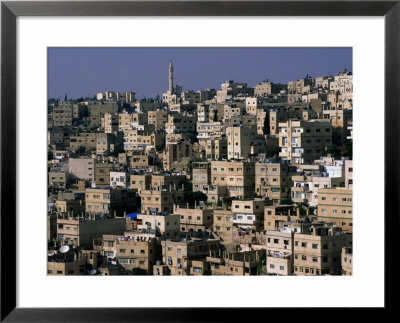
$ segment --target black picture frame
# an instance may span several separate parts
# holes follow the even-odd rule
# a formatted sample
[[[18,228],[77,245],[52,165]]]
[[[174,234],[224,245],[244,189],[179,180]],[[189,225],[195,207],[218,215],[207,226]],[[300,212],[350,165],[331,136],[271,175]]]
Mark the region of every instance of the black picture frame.
[[[280,1],[262,1],[100,1],[65,2],[51,1],[1,1],[1,8],[1,286],[1,322],[125,322],[132,321],[139,322],[232,321],[244,320],[250,313],[242,309],[218,308],[213,310],[200,308],[195,309],[179,308],[179,302],[175,308],[130,308],[73,308],[16,308],[17,293],[16,288],[16,164],[16,21],[18,16],[385,16],[385,189],[385,224],[385,310],[393,309],[394,304],[389,295],[392,286],[398,286],[398,276],[395,272],[396,266],[387,258],[396,257],[393,236],[397,237],[399,232],[399,152],[400,76],[400,1]],[[265,317],[265,309],[253,309],[250,318],[260,315]],[[335,311],[331,310],[324,313],[328,316]]]

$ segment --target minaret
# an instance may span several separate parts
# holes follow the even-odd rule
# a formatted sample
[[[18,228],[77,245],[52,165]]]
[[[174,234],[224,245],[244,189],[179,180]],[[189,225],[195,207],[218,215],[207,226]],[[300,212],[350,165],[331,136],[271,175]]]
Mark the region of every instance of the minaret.
[[[170,61],[169,70],[169,89],[171,96],[173,93],[173,73],[174,69],[173,68],[172,61]]]

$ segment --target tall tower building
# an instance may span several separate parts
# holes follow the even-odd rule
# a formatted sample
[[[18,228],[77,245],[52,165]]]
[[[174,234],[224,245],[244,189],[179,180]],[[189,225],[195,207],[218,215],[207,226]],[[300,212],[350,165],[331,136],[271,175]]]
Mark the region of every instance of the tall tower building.
[[[173,68],[172,61],[170,61],[169,70],[169,89],[171,96],[173,93],[173,89],[174,91],[173,84],[173,73],[174,69]]]

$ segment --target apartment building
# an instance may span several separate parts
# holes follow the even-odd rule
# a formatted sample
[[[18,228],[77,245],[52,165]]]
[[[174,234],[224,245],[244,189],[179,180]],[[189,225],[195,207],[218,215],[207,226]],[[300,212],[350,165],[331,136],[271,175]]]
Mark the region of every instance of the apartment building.
[[[213,209],[209,209],[203,206],[198,206],[190,207],[187,203],[187,205],[182,204],[180,205],[175,205],[173,213],[180,215],[180,232],[199,232],[204,231],[213,225]]]
[[[318,200],[318,220],[328,222],[334,222],[336,226],[342,228],[343,231],[348,232],[352,232],[353,228],[353,201],[352,203],[353,195],[353,190],[346,188],[340,188],[336,188],[326,189],[319,189]]]
[[[66,245],[71,244],[77,247],[79,246],[84,248],[91,249],[93,248],[93,239],[101,237],[104,234],[122,234],[126,227],[126,217],[115,217],[111,218],[91,215],[79,217],[73,216],[71,212],[57,213],[57,239],[61,241],[62,244]]]
[[[130,181],[130,173],[128,172],[124,172],[110,171],[110,187],[128,188]]]
[[[263,163],[259,162],[255,164],[255,192],[260,195],[274,201],[275,203],[279,203],[280,200],[289,196],[291,187],[293,182],[291,177],[295,170],[288,164],[282,163]]]
[[[172,173],[168,173],[164,172],[165,173],[153,173],[151,177],[151,186],[154,187],[154,186],[165,187],[169,188],[170,186],[175,189],[179,189],[184,187],[182,186],[187,182],[187,178],[186,175],[180,175]]]
[[[52,123],[53,127],[71,127],[72,125],[73,118],[72,109],[72,104],[68,104],[64,103],[66,104],[61,104],[58,106],[54,106],[52,112]]]
[[[141,214],[150,214],[173,213],[173,204],[183,203],[184,197],[184,190],[177,190],[170,188],[165,188],[159,186],[153,187],[149,190],[141,190]]]
[[[295,164],[309,164],[321,156],[325,149],[332,144],[332,130],[331,123],[324,120],[312,120],[308,121],[302,120],[292,120],[292,119],[284,123],[279,123],[279,146],[282,150],[279,154],[282,160],[287,160]]]
[[[106,247],[107,255],[114,254],[118,263],[128,270],[132,270],[134,268],[139,268],[151,273],[153,272],[153,265],[155,264],[156,254],[156,249],[157,241],[155,237],[151,235],[138,233],[130,233],[130,232],[123,235],[112,236],[108,235],[103,235],[103,243]],[[111,243],[113,247],[110,247]],[[110,241],[113,237],[114,239]]]
[[[243,126],[235,126],[231,127],[226,127],[226,136],[228,147],[227,145],[228,155],[228,159],[236,159],[247,158],[251,151],[251,147],[257,134],[257,130],[255,126],[249,126],[251,127]]]
[[[68,184],[70,183],[70,175],[68,171],[65,167],[58,167],[54,168],[51,168],[49,173],[48,174],[48,186],[56,189],[66,189]]]
[[[94,159],[90,158],[69,158],[68,161],[68,166],[71,178],[72,181],[75,182],[79,180],[86,180],[90,182],[94,182],[95,174],[94,167],[95,163]]]
[[[155,111],[148,111],[148,123],[154,125],[156,131],[164,130],[166,124],[168,120],[167,116],[168,114],[166,110],[162,109],[158,109]]]
[[[269,205],[264,207],[264,229],[269,230],[276,230],[280,229],[283,225],[283,223],[293,220],[294,221],[300,219],[300,210],[298,207],[296,208],[292,205]]]
[[[211,181],[212,185],[217,186],[226,186],[230,197],[246,197],[250,196],[254,194],[254,162],[230,161],[211,161]]]
[[[140,194],[142,190],[149,190],[151,186],[151,182],[152,176],[149,174],[142,172],[135,172],[130,174],[130,182],[129,186],[133,189],[137,189]]]
[[[210,255],[205,259],[210,265],[212,275],[221,276],[219,275],[230,276],[242,276],[257,275],[257,270],[261,259],[265,256],[266,252],[264,248],[259,250],[242,251],[228,252],[225,249],[221,254],[220,250],[215,251],[210,251]]]
[[[190,270],[192,266],[192,261],[198,261],[202,259],[205,260],[211,251],[219,249],[220,241],[217,239],[203,238],[205,239],[188,238],[190,239],[174,240],[167,240],[161,243],[162,245],[162,250],[163,262],[167,265],[171,275],[180,275],[182,276],[190,274]]]
[[[323,275],[327,274],[332,275],[341,273],[341,258],[342,248],[351,246],[352,240],[352,235],[350,234],[343,233],[340,228],[325,224],[318,224],[311,226],[310,234],[298,233],[294,233],[294,275]]]
[[[103,120],[102,125],[104,129],[104,132],[107,134],[115,133],[119,131],[119,117],[117,113],[106,113]]]
[[[166,148],[164,154],[164,162],[163,160],[164,169],[168,171],[175,170],[173,171],[186,170],[187,166],[191,156],[192,156],[192,145],[189,141],[183,140],[170,140],[166,142]]]
[[[215,232],[221,239],[224,243],[228,243],[233,241],[233,222],[232,220],[233,214],[231,210],[217,209],[215,209],[213,213],[213,232]]]
[[[114,151],[117,147],[122,148],[123,138],[123,133],[118,131],[115,135],[115,133],[97,133],[96,138],[96,154],[99,155],[108,154]]]
[[[309,204],[314,206],[318,205],[318,193],[320,188],[326,189],[327,188],[344,187],[344,181],[343,177],[328,177],[327,174],[319,173],[320,174],[306,175],[293,175],[292,178],[293,186],[291,189],[291,197],[294,203],[302,203]]]
[[[87,188],[85,192],[86,211],[87,213],[120,217],[124,215],[124,213],[130,213],[136,211],[136,190],[119,190],[107,188]]]
[[[96,133],[79,133],[70,136],[70,150],[75,151],[77,151],[81,146],[85,147],[86,150],[92,150],[96,149]]]
[[[94,172],[94,181],[95,187],[109,187],[110,185],[110,174],[114,169],[114,164],[101,162],[97,162],[95,163]]]
[[[211,183],[211,162],[193,162],[192,165],[192,174],[193,190],[194,192],[199,191],[205,194],[207,194],[208,187]]]
[[[266,273],[269,275],[287,276],[293,274],[294,246],[293,240],[294,238],[294,231],[287,227],[283,227],[279,230],[268,230],[265,232],[266,240]]]
[[[167,134],[178,133],[190,133],[195,132],[196,128],[196,117],[195,115],[187,114],[183,113],[185,114],[174,114],[168,115],[168,120],[166,124],[165,125],[165,130]]]
[[[264,206],[270,203],[261,199],[249,199],[247,200],[233,200],[231,208],[232,212],[232,222],[234,226],[241,227],[259,229],[263,226],[264,218]]]
[[[353,188],[353,161],[351,160],[346,160],[345,163],[344,167],[345,169],[345,187],[351,189]]]
[[[98,260],[99,256],[98,253],[90,250],[80,250],[73,248],[75,249],[71,249],[66,253],[55,253],[54,250],[50,250],[48,254],[47,271],[47,276],[63,276],[86,275],[90,275],[91,270],[97,270]]]
[[[224,129],[224,125],[220,122],[197,122],[197,137],[199,141],[200,144],[204,144],[208,139],[215,138],[219,138],[225,133]]]
[[[353,271],[353,264],[352,266],[353,261],[352,252],[352,248],[350,247],[344,247],[342,248],[341,257],[342,275],[344,275],[351,276]]]
[[[137,219],[137,227],[139,231],[142,230],[153,232],[153,231],[157,234],[163,235],[167,239],[178,238],[180,231],[180,216],[176,214],[163,214],[165,215],[157,214],[138,214]]]
[[[228,145],[226,137],[223,134],[223,137],[219,138],[215,138],[207,139],[204,144],[205,148],[205,150],[206,158],[212,160],[226,159],[227,157],[227,152],[228,154],[227,147]]]

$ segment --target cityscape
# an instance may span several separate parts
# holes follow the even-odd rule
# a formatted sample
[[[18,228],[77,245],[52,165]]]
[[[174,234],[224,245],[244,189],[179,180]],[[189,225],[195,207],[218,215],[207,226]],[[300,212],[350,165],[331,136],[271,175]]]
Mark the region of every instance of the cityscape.
[[[53,95],[56,81],[64,77],[49,65],[48,131],[48,155],[47,274],[56,276],[89,275],[219,276],[315,276],[352,275],[353,189],[353,78],[350,48],[346,60],[338,58],[333,68],[334,60],[308,48],[304,60],[299,59],[299,49],[286,48],[279,51],[264,48],[260,53],[274,52],[276,57],[274,73],[255,60],[251,68],[244,56],[234,73],[246,75],[243,79],[232,80],[229,49],[225,49],[227,64],[218,71],[218,64],[211,65],[215,72],[200,73],[209,62],[193,64],[193,71],[182,67],[182,55],[171,56],[161,71],[155,57],[148,55],[148,60],[156,70],[142,75],[128,74],[138,85],[130,90],[124,75],[118,74],[118,84],[104,91],[98,75],[85,90],[79,82],[80,76],[75,74],[76,82],[67,79],[58,89],[63,95]],[[75,83],[76,94],[69,94],[66,83]],[[312,69],[312,61],[326,65],[324,70]],[[162,94],[151,78],[155,76],[164,88]],[[207,51],[192,49],[197,59]],[[111,71],[104,71],[104,79],[112,80]],[[186,88],[188,83],[202,88]],[[302,70],[305,65],[309,66],[309,73]],[[92,93],[90,89],[97,86],[98,90]],[[259,73],[266,77],[257,80]],[[220,80],[221,73],[228,77]]]

